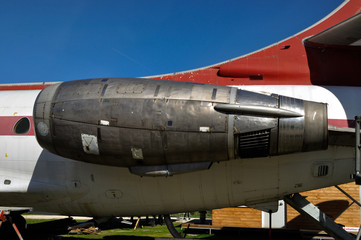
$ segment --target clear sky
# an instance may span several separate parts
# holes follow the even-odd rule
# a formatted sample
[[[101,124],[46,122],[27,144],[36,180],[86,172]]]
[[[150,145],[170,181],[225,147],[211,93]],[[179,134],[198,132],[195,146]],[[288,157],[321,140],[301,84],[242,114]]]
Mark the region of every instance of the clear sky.
[[[283,0],[130,0],[30,0],[13,0],[9,1],[1,0],[0,8],[0,83],[42,82],[65,81],[88,78],[107,77],[135,77],[155,75],[192,69],[213,64],[248,53],[293,35],[321,19],[342,3],[342,0],[305,0],[301,1]]]

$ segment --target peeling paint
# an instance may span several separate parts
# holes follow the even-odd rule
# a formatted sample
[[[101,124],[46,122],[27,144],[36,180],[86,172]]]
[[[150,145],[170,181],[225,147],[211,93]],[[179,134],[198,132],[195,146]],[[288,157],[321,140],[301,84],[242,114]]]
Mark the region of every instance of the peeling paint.
[[[85,134],[81,134],[82,143],[84,152],[89,154],[98,155],[99,155],[99,150],[98,145],[97,136]]]
[[[210,127],[200,127],[199,130],[201,132],[210,132]]]

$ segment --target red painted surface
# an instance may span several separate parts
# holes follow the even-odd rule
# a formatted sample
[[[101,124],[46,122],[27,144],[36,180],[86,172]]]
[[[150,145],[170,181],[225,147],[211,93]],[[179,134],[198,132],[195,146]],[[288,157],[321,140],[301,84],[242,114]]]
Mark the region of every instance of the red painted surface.
[[[185,72],[163,75],[155,78],[161,79],[222,85],[331,85],[354,86],[361,86],[361,82],[359,76],[361,76],[361,47],[342,47],[328,46],[327,53],[320,57],[319,48],[324,47],[311,42],[307,42],[307,52],[302,40],[321,32],[358,13],[361,11],[361,0],[351,0],[342,7],[316,25],[285,40],[266,48],[230,61],[201,69],[197,69]],[[13,126],[22,116],[15,116],[13,117],[0,117],[0,135],[15,135],[13,132]],[[40,90],[52,84],[50,83],[42,83],[38,84],[8,85],[0,85],[0,91],[13,90]],[[328,124],[339,127],[354,127],[354,120],[348,120],[330,119]],[[34,135],[34,130],[32,125],[31,130],[25,135]],[[324,64],[327,60],[328,64]]]
[[[156,78],[167,80],[185,81],[221,85],[310,85],[312,84],[317,85],[322,83],[324,85],[341,85],[347,86],[361,85],[357,82],[346,82],[337,77],[337,81],[319,81],[315,74],[311,82],[310,71],[306,51],[302,41],[306,38],[325,30],[350,17],[360,12],[361,4],[361,0],[351,0],[336,12],[318,24],[290,38],[264,49],[225,63],[218,64],[207,68],[160,76]],[[335,64],[332,66],[338,67],[339,65]],[[361,60],[354,64],[361,63]],[[345,71],[345,69],[340,69],[340,71]],[[342,61],[342,59],[337,60]]]
[[[310,79],[313,84],[322,85],[347,86],[361,86],[361,47],[357,46],[341,46],[325,45],[309,42],[305,43],[311,74]]]
[[[18,84],[14,85],[0,85],[0,91],[20,90],[41,90],[48,86],[52,85],[50,84],[27,84],[21,85]]]
[[[347,19],[361,11],[361,0],[351,0],[342,7],[322,21],[306,30],[278,43],[266,48],[224,63],[220,63],[209,67],[154,77],[159,79],[192,82],[221,85],[331,85],[354,86],[361,86],[361,81],[357,81],[361,73],[361,60],[360,53],[361,49],[357,50],[352,47],[353,54],[346,51],[340,53],[338,49],[330,48],[330,52],[322,56],[316,52],[314,48],[310,47],[307,53],[302,41],[307,38],[323,31]],[[16,85],[0,86],[0,91],[5,90],[40,90],[51,84],[31,84],[29,85]],[[331,58],[332,63],[327,65],[322,63]],[[311,72],[308,64],[311,63]]]
[[[4,222],[5,220],[5,215],[3,210],[1,210],[0,213],[0,222]]]
[[[355,122],[354,120],[338,119],[328,119],[328,125],[329,125],[342,128],[354,128],[355,126]]]
[[[0,116],[0,135],[7,135],[26,136],[34,136],[33,119],[33,117],[31,116]],[[24,134],[15,134],[13,130],[16,123],[19,120],[24,117],[27,117],[30,121],[30,129],[28,133]]]

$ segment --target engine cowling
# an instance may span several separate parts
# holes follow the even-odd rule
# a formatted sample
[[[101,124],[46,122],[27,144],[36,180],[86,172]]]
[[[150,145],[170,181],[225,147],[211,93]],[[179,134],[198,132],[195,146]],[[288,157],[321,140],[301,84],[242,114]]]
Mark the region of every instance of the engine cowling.
[[[40,92],[34,107],[34,123],[37,140],[44,149],[67,158],[99,164],[127,167],[223,161],[236,158],[247,158],[271,156],[296,152],[319,150],[327,148],[327,109],[326,104],[312,102],[276,95],[265,95],[222,86],[148,79],[117,79],[94,79],[65,82],[49,86]]]

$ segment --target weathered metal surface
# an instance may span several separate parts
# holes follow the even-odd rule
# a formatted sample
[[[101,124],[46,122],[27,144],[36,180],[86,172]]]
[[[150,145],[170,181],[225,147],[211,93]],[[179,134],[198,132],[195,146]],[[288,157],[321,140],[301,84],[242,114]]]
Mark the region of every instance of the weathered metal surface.
[[[279,108],[269,107],[265,106],[251,105],[229,104],[219,104],[214,107],[217,111],[228,113],[241,114],[253,115],[258,116],[279,117],[290,117],[288,118],[297,117],[302,117],[302,115],[298,113],[291,111]]]
[[[129,167],[134,166],[163,166],[160,171],[169,169],[169,165],[178,164],[224,161],[240,157],[257,157],[282,154],[312,149],[323,149],[327,142],[327,120],[326,105],[277,95],[266,95],[236,89],[229,87],[147,79],[90,79],[62,83],[45,88],[39,95],[34,108],[34,115],[37,138],[41,146],[50,151],[67,158],[100,164]],[[153,170],[142,169],[140,174],[145,175]],[[309,128],[322,130],[312,135]],[[316,144],[316,147],[309,147],[308,144]],[[309,136],[310,141],[305,138],[307,132]],[[313,119],[317,115],[322,117]]]
[[[213,110],[213,103],[225,103],[229,101],[229,94],[230,88],[224,87],[144,79],[95,79],[69,82],[49,87],[40,94],[35,107],[36,125],[40,127],[36,137],[42,146],[50,151],[69,158],[96,163],[121,166],[154,165],[210,161],[219,161],[227,159],[227,115],[217,112]],[[99,156],[95,147],[88,150],[81,135],[97,136],[99,151]],[[44,136],[44,123],[50,129],[48,135]]]
[[[162,176],[171,176],[184,173],[196,171],[209,169],[211,167],[212,163],[213,162],[203,162],[199,163],[195,163],[177,164],[166,165],[148,166],[134,166],[129,168],[130,172],[137,175],[142,176],[149,176],[153,177]]]

